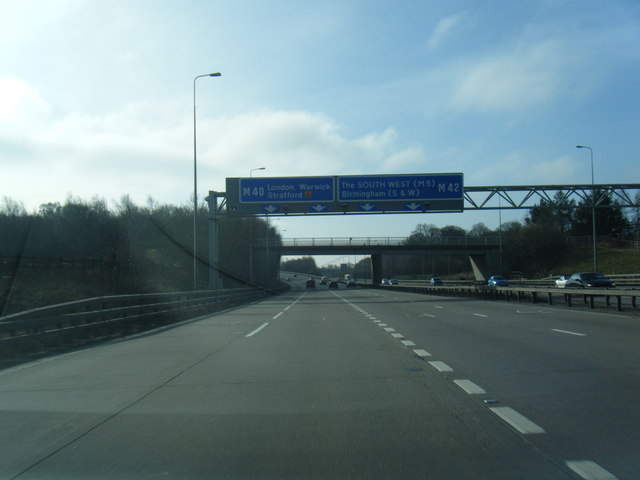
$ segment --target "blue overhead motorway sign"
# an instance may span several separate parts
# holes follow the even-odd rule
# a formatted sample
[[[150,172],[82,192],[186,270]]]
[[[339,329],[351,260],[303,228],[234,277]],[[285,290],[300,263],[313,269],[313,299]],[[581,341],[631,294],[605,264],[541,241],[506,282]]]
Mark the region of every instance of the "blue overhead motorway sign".
[[[351,214],[442,212],[463,211],[463,194],[464,190],[462,173],[447,173],[443,174],[371,175],[291,177],[226,178],[226,211],[231,214],[246,215],[306,215]]]
[[[460,172],[455,174],[391,175],[337,176],[338,188],[338,202],[362,202],[397,201],[415,202],[429,200],[456,199],[463,200],[463,176]]]

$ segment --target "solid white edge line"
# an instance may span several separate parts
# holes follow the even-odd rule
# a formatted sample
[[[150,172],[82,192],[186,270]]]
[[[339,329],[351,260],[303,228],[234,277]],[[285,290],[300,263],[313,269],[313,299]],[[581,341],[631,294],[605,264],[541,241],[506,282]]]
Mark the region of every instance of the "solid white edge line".
[[[565,461],[566,465],[572,470],[586,480],[617,480],[617,477],[612,474],[593,461],[583,460]]]
[[[280,312],[273,317],[271,318],[274,320],[280,317],[284,312]]]
[[[587,336],[587,334],[578,332],[575,332],[558,329],[551,329],[551,330],[556,332],[563,333],[576,336]]]
[[[487,315],[477,313],[473,313],[474,316],[483,317],[481,318],[486,318],[489,316]]]
[[[253,331],[246,335],[247,339],[249,337],[251,337],[258,333],[267,326],[269,325],[269,322],[266,322]]]
[[[441,372],[453,372],[453,369],[448,365],[444,362],[440,361],[430,361],[429,364],[437,370]]]
[[[546,433],[544,429],[516,411],[509,407],[493,407],[489,409],[504,421],[510,425],[519,432],[523,434],[537,434]]]
[[[470,395],[479,394],[486,394],[486,391],[481,387],[476,384],[470,380],[466,379],[459,379],[457,380],[453,380],[454,385],[455,384],[468,394]]]

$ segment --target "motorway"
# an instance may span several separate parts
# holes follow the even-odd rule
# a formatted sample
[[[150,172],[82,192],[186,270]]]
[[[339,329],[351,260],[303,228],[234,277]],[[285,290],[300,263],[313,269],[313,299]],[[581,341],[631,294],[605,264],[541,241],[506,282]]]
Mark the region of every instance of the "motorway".
[[[0,479],[387,479],[510,479],[640,479],[640,327],[636,318],[621,314],[589,312],[552,307],[364,289],[302,289],[303,279],[295,279],[291,292],[253,304],[88,349],[41,360],[0,371]]]

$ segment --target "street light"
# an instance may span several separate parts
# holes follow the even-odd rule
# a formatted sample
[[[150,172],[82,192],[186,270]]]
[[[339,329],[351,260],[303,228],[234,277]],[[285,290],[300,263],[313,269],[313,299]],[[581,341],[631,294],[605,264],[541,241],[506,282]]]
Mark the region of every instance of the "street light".
[[[265,170],[267,168],[265,167],[257,167],[259,168],[254,168],[250,170],[250,178],[252,177],[252,173],[255,171],[261,170]]]
[[[583,149],[587,149],[590,151],[591,167],[592,191],[592,226],[593,248],[593,267],[595,273],[597,270],[597,265],[596,242],[596,231],[595,208],[595,191],[594,172],[593,151],[591,147],[581,145],[577,145],[576,148]]]
[[[252,226],[253,224],[251,220],[250,225],[250,233],[249,252],[250,284],[253,285],[253,245]],[[258,167],[256,168],[250,169],[250,179],[254,171],[265,170],[267,167]]]
[[[193,167],[194,175],[194,182],[193,201],[194,205],[193,220],[193,289],[196,290],[197,286],[197,207],[197,160],[196,137],[196,79],[204,77],[217,77],[221,76],[221,73],[218,72],[195,76],[193,82],[193,136],[194,158],[194,163]]]

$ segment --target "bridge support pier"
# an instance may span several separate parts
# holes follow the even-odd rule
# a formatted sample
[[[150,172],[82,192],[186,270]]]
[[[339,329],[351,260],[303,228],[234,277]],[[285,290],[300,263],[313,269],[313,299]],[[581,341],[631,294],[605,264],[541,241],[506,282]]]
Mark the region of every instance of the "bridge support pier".
[[[380,285],[382,280],[382,254],[372,254],[370,258],[371,262],[372,282],[374,286]]]

